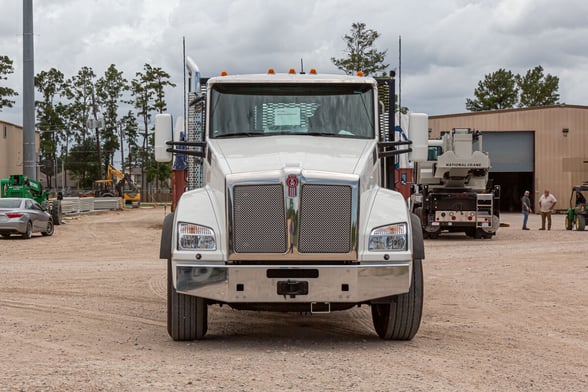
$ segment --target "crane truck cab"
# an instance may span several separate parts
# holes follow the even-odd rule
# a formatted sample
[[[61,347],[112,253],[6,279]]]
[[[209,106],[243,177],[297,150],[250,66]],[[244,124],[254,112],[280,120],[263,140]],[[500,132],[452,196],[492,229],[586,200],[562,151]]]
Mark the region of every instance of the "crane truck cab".
[[[383,339],[411,340],[420,326],[423,295],[422,265],[424,246],[419,220],[409,212],[404,197],[386,186],[393,157],[409,151],[414,159],[426,160],[427,115],[414,113],[411,118],[411,134],[421,138],[411,148],[399,149],[411,142],[397,143],[387,138],[391,133],[380,120],[389,115],[379,104],[378,81],[370,77],[269,72],[265,74],[224,76],[209,79],[202,94],[192,94],[189,103],[198,107],[202,140],[174,141],[171,115],[163,114],[156,117],[155,142],[156,161],[171,161],[173,154],[188,154],[196,161],[203,180],[201,187],[182,193],[174,212],[164,220],[160,252],[168,267],[168,332],[174,340],[202,339],[208,330],[208,306],[218,304],[241,310],[324,313],[369,305],[376,333]]]

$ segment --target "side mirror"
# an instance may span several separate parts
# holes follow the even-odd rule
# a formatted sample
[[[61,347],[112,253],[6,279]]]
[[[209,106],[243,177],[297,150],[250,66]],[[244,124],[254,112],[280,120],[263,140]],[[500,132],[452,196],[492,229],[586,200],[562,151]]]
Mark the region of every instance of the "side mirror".
[[[409,116],[408,136],[412,143],[411,147],[412,151],[408,153],[408,160],[415,162],[422,162],[427,160],[428,152],[428,115],[423,113],[411,113]]]
[[[171,142],[173,139],[172,135],[173,133],[173,125],[172,116],[169,114],[158,114],[155,118],[155,133],[154,137],[155,141],[155,160],[158,162],[170,162],[172,159],[172,153],[167,151],[167,149],[172,147],[167,145],[167,142]]]

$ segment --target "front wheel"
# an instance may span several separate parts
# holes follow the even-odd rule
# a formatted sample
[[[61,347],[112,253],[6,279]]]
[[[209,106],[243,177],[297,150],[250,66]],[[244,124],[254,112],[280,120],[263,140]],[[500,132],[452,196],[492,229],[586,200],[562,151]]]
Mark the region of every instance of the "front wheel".
[[[173,285],[172,266],[171,260],[168,258],[168,315],[167,326],[169,335],[176,341],[189,341],[202,339],[206,334],[208,327],[208,312],[206,300],[203,298],[177,293]]]
[[[50,218],[48,222],[47,221],[47,226],[46,231],[42,232],[41,234],[44,236],[52,236],[54,232],[54,224],[52,220]]]
[[[372,318],[374,327],[379,337],[385,340],[411,340],[415,335],[419,328],[421,319],[423,303],[423,284],[422,259],[413,259],[413,267],[411,285],[410,289],[408,293],[395,296],[393,302],[388,304],[372,304],[371,307]]]
[[[565,219],[565,229],[568,230],[572,230],[573,228],[573,219],[569,219],[571,218],[568,216],[566,216]]]

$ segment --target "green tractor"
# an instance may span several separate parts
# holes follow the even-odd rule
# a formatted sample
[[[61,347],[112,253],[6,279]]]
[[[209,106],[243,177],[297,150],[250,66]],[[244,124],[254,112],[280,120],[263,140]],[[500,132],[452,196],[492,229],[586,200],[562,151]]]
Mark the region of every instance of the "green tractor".
[[[570,207],[567,212],[565,220],[565,226],[567,230],[571,230],[574,228],[578,231],[584,231],[588,217],[588,207],[585,195],[581,192],[588,192],[588,184],[584,185],[573,187],[570,199]]]
[[[24,175],[10,175],[8,179],[0,179],[0,197],[5,198],[11,197],[22,198],[29,198],[35,200],[50,212],[53,218],[54,225],[60,225],[62,220],[62,211],[61,200],[49,201],[49,191],[43,192],[42,185],[40,182],[30,179]]]

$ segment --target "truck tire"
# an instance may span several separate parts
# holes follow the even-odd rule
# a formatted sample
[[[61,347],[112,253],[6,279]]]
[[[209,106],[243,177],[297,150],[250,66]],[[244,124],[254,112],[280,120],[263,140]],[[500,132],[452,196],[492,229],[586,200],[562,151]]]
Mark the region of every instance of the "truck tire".
[[[60,199],[52,202],[51,214],[52,216],[54,225],[60,225],[62,221],[62,207]]]
[[[585,223],[586,225],[585,217],[582,215],[577,215],[576,218],[575,222],[576,230],[579,231],[584,231],[585,229]]]
[[[475,234],[474,238],[479,239],[489,239],[492,237],[492,233],[489,233],[483,230],[484,229],[477,228],[475,232]]]
[[[399,295],[395,297],[393,302],[388,304],[372,304],[371,307],[372,318],[375,330],[380,338],[386,340],[411,340],[415,335],[419,328],[421,319],[423,303],[423,289],[422,260],[418,259],[413,259],[413,271],[410,289],[408,293]]]
[[[173,285],[173,278],[172,274],[171,259],[168,259],[168,316],[167,325],[169,334],[174,341],[189,341],[202,339],[206,334],[208,327],[208,312],[206,300],[203,298],[181,294],[177,292]]]

